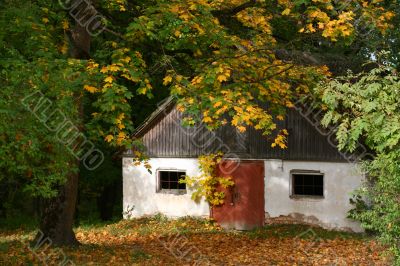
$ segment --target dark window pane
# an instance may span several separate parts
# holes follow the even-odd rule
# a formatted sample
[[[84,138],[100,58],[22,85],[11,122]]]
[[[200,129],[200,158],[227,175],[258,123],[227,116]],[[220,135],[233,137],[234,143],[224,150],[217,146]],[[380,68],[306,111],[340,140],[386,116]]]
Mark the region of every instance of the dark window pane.
[[[315,186],[319,186],[322,187],[323,185],[323,178],[318,178],[318,177],[314,179],[314,184]]]
[[[301,195],[305,192],[303,192],[303,187],[301,186],[295,186],[294,189],[294,194]]]
[[[323,175],[319,174],[293,174],[292,185],[293,183],[293,194],[296,195],[317,196],[323,196]]]
[[[305,187],[306,186],[313,186],[314,184],[314,176],[310,175],[304,175],[303,178]]]
[[[186,184],[182,183],[181,185],[179,182],[180,179],[183,179],[186,174],[185,172],[169,171],[159,171],[159,176],[160,188],[163,189],[179,189],[186,190]]]
[[[304,191],[303,195],[313,195],[313,193],[314,191],[312,186],[306,186],[304,187]]]
[[[319,195],[323,196],[323,187],[315,187],[315,195]]]

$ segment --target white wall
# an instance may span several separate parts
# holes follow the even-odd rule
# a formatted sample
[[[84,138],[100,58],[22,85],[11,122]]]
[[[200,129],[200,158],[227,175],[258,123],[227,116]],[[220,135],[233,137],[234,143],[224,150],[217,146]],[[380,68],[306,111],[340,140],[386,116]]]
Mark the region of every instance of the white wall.
[[[352,207],[349,202],[352,191],[360,186],[362,181],[362,177],[353,164],[345,163],[315,162],[287,161],[277,160],[265,160],[265,208],[266,212],[270,217],[289,216],[303,221],[321,225],[326,228],[333,229],[345,229],[358,232],[362,231],[358,223],[346,218],[347,213]],[[313,170],[320,170],[324,175],[324,198],[319,199],[305,198],[290,198],[290,171],[294,169]]]
[[[346,163],[314,162],[271,160],[265,160],[265,210],[268,217],[280,217],[289,216],[299,220],[315,224],[331,229],[342,229],[356,231],[362,231],[358,223],[346,218],[347,212],[352,208],[349,201],[352,191],[361,185],[362,178],[353,165]],[[137,217],[162,213],[170,217],[193,216],[209,216],[209,205],[203,201],[197,205],[191,198],[190,192],[184,195],[165,194],[156,192],[156,175],[157,169],[163,169],[174,168],[178,170],[185,170],[188,175],[199,175],[198,159],[166,158],[152,158],[150,162],[152,169],[152,175],[142,166],[134,166],[131,158],[123,158],[123,205],[124,211],[133,206],[131,217]],[[315,170],[321,171],[324,175],[324,198],[320,199],[304,198],[290,198],[290,173],[292,169]]]
[[[193,216],[209,216],[209,207],[207,203],[203,201],[197,205],[191,198],[190,191],[186,194],[182,195],[166,194],[156,192],[157,182],[156,174],[158,169],[172,169],[185,170],[187,175],[194,176],[199,174],[197,159],[165,158],[152,158],[149,162],[152,167],[152,175],[142,166],[134,166],[131,158],[123,158],[123,207],[124,211],[134,206],[134,208],[131,213],[131,217],[137,217],[162,213],[170,217]],[[125,213],[125,218],[128,218]]]

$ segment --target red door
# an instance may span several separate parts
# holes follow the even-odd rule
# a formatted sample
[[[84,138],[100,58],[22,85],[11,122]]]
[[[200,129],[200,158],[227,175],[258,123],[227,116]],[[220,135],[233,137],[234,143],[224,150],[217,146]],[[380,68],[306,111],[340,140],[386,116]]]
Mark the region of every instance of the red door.
[[[242,161],[238,162],[230,161],[224,161],[217,169],[217,174],[220,176],[231,176],[235,183],[235,187],[225,190],[225,200],[223,205],[212,208],[211,216],[224,228],[242,230],[250,230],[264,225],[265,218],[264,201],[264,161]],[[233,171],[226,171],[226,169],[230,169]],[[228,163],[229,167],[225,167]]]

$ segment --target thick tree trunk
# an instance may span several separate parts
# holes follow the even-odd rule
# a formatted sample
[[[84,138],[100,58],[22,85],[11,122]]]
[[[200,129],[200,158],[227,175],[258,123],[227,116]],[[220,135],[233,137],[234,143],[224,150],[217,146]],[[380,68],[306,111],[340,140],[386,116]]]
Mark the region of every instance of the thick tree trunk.
[[[73,231],[74,217],[75,212],[78,188],[78,174],[71,174],[68,178],[66,184],[61,188],[58,196],[54,198],[44,200],[43,202],[40,229],[34,241],[34,244],[39,243],[45,239],[48,239],[48,242],[55,246],[71,245],[75,245],[79,244]]]
[[[78,191],[78,180],[79,174],[75,173],[71,173],[67,178],[66,184],[60,188],[59,193],[57,197],[46,200],[43,207],[40,225],[40,230],[37,235],[34,242],[36,245],[43,241],[47,241],[52,245],[56,246],[73,245],[78,245],[79,243],[76,238],[73,229],[74,220]],[[69,39],[70,45],[69,53],[71,58],[80,59],[88,59],[90,50],[91,37],[87,27],[87,22],[83,18],[89,19],[95,14],[89,14],[95,10],[88,8],[89,0],[76,5],[74,4],[79,0],[74,0],[71,6],[74,6],[74,10],[80,17],[74,17],[75,22],[75,26],[73,30],[66,33]],[[83,104],[81,100],[76,104],[83,119]],[[84,128],[80,125],[76,125],[81,129]],[[76,161],[78,168],[80,162]]]

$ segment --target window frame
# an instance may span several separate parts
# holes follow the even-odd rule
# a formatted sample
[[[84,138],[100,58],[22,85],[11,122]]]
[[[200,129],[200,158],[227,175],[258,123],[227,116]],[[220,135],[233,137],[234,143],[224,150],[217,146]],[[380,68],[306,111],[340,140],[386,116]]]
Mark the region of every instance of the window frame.
[[[323,172],[316,170],[301,170],[295,169],[297,170],[291,170],[290,173],[290,198],[297,199],[307,198],[310,199],[324,199],[325,197],[325,175]],[[322,177],[322,195],[307,195],[295,194],[295,175],[317,175]]]
[[[187,171],[183,169],[169,168],[160,168],[156,170],[156,193],[164,194],[168,194],[181,195],[187,194],[187,188],[185,183],[185,189],[163,189],[161,183],[161,177],[160,173],[163,172],[183,172],[186,176],[187,172]]]

